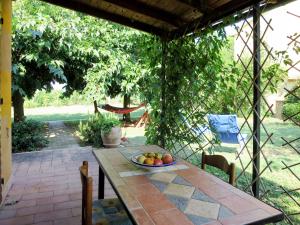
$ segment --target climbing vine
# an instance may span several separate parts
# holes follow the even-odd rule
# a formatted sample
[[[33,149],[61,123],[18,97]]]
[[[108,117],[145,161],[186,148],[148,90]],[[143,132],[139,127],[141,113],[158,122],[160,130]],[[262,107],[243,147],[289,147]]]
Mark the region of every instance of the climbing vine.
[[[207,124],[205,117],[208,113],[225,114],[237,114],[238,110],[236,108],[241,99],[243,92],[246,88],[237,88],[240,75],[241,75],[241,65],[235,62],[233,55],[224,54],[224,52],[233,52],[232,39],[228,38],[224,28],[216,29],[213,30],[209,28],[193,35],[171,41],[166,43],[165,72],[162,71],[162,45],[161,40],[153,38],[144,39],[143,46],[149,46],[144,55],[144,63],[148,63],[148,73],[145,74],[144,81],[147,84],[142,91],[147,101],[151,107],[151,124],[147,127],[146,134],[148,143],[160,144],[160,133],[163,126],[165,135],[166,147],[171,150],[176,149],[178,144],[186,143],[197,142],[196,138],[191,132],[184,121],[187,120],[191,126]],[[269,62],[262,74],[262,81],[263,85],[267,83],[270,76],[272,76],[273,84],[268,86],[268,91],[272,92],[276,91],[276,85],[284,79],[283,71],[275,60]],[[243,87],[247,87],[251,85],[251,79],[246,79],[242,85]],[[161,119],[161,109],[163,100],[165,103],[165,111]],[[161,72],[165,73],[165,87],[161,80]],[[165,97],[162,98],[162,88],[165,88]],[[249,73],[250,75],[253,67],[249,67]],[[181,156],[187,158],[189,154]],[[241,107],[250,107],[242,104]],[[197,150],[202,150],[201,145]]]
[[[220,52],[226,41],[225,31],[222,29],[215,31],[207,29],[205,32],[188,37],[171,41],[166,44],[167,51],[165,67],[165,77],[166,81],[165,92],[165,97],[166,107],[164,121],[160,121],[161,103],[161,83],[159,78],[161,66],[161,46],[158,40],[153,40],[156,42],[151,50],[151,60],[149,64],[149,71],[147,79],[150,84],[145,92],[152,109],[151,118],[151,123],[146,132],[149,143],[158,143],[159,139],[159,122],[165,123],[165,129],[167,144],[170,149],[172,146],[172,139],[183,138],[178,136],[178,127],[176,126],[181,114],[188,116],[196,123],[203,123],[204,117],[208,110],[219,105],[218,101],[214,98],[214,94],[225,81],[222,76],[224,69]]]

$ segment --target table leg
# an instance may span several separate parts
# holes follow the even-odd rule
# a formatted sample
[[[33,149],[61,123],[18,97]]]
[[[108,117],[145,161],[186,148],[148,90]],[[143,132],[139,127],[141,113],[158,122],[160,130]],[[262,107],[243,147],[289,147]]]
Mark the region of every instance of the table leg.
[[[105,181],[105,176],[103,172],[101,167],[99,165],[99,176],[98,191],[98,199],[104,199],[104,195]]]

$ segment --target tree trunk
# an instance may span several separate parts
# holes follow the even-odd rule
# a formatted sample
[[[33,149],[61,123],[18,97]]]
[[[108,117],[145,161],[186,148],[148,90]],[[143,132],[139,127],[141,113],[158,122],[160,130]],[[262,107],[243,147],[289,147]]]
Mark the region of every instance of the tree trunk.
[[[14,122],[18,122],[23,121],[25,120],[24,111],[24,98],[19,92],[15,92],[17,93],[14,93],[12,98],[13,100],[14,116]]]
[[[130,95],[125,94],[124,96],[123,103],[123,108],[129,108],[130,104]],[[129,112],[128,114],[124,114],[123,116],[123,120],[127,122],[130,122],[131,121],[130,114]]]
[[[97,102],[96,100],[93,101],[94,107],[94,112],[95,114],[99,113]]]

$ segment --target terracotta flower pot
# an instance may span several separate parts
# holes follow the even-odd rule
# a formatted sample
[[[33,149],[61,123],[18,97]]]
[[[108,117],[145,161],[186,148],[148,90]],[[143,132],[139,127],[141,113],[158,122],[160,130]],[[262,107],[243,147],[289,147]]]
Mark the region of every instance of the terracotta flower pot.
[[[122,136],[121,128],[119,127],[113,127],[111,130],[111,132],[106,134],[102,133],[101,132],[101,136],[103,143],[103,145],[108,148],[112,148],[117,147],[120,145],[121,141],[121,134]]]

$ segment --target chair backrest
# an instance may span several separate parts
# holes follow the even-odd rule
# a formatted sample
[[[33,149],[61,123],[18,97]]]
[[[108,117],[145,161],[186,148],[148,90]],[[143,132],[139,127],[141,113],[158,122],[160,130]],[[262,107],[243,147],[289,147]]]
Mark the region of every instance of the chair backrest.
[[[212,132],[214,132],[220,140],[221,142],[226,143],[230,143],[237,144],[239,143],[238,139],[239,129],[237,121],[237,116],[233,114],[234,115],[226,115],[208,114],[207,116],[210,128],[211,128]]]
[[[88,177],[88,162],[86,161],[84,161],[82,165],[79,169],[80,170],[80,174],[82,186],[82,225],[92,225],[92,195],[93,189],[92,191],[93,185],[93,181],[92,177]]]
[[[221,155],[206,155],[204,151],[202,153],[202,163],[201,167],[204,171],[205,169],[205,165],[209,165],[217,168],[220,169],[229,175],[229,183],[234,186],[235,184],[235,167],[234,163],[229,164],[225,157]]]
[[[200,137],[202,135],[206,136],[206,135],[210,134],[210,131],[208,126],[206,125],[202,125],[192,126],[189,122],[187,118],[181,113],[180,112],[180,117],[182,121],[186,126],[189,130],[193,131],[196,135]]]

